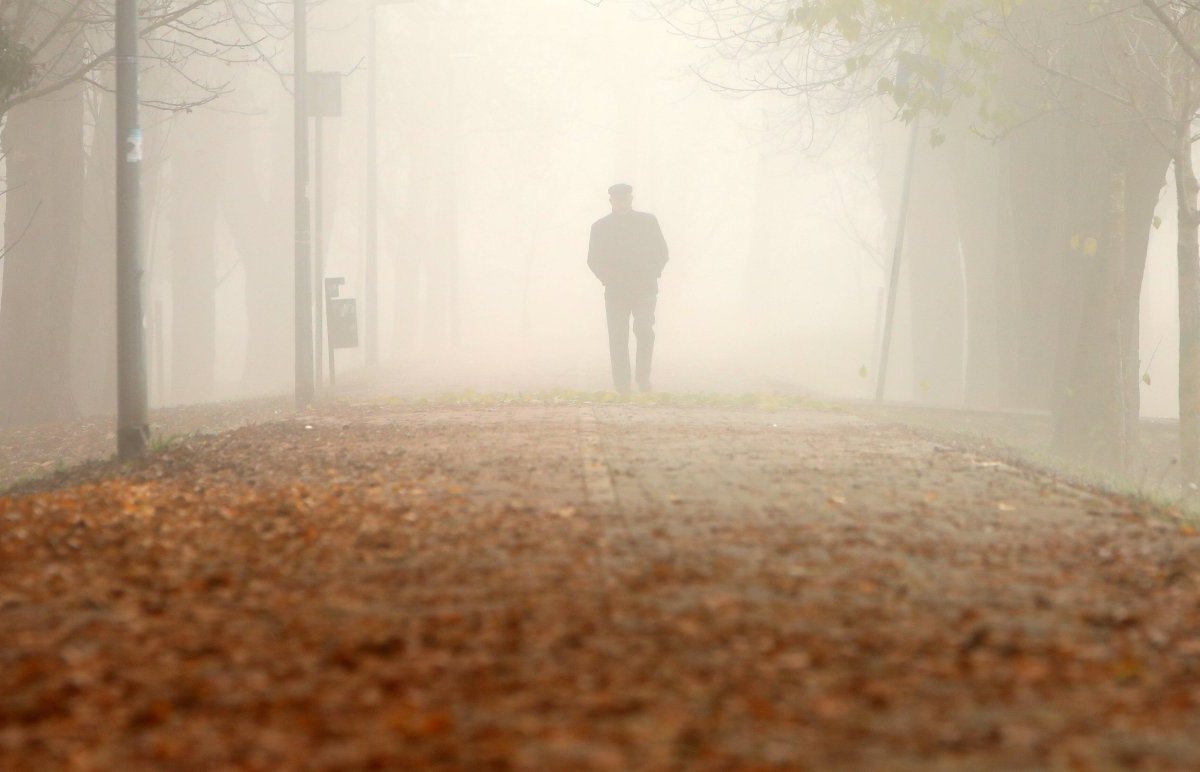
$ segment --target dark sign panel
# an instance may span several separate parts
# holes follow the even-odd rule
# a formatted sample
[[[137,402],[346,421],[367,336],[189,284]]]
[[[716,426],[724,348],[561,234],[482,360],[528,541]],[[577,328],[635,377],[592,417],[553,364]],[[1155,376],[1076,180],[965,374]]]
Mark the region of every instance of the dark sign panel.
[[[350,298],[329,298],[328,303],[328,334],[330,347],[334,349],[356,348],[358,344],[357,310],[356,299]]]

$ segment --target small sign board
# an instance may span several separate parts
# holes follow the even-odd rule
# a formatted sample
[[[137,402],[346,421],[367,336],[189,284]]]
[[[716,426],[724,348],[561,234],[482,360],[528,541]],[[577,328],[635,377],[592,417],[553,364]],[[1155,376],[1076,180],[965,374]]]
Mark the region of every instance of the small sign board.
[[[328,330],[329,344],[332,349],[356,348],[358,345],[357,304],[355,298],[329,298],[328,303]]]

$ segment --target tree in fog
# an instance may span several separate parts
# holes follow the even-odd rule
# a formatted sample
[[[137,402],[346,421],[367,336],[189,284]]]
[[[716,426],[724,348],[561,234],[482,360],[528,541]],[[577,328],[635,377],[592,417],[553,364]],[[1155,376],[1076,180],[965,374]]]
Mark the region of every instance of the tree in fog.
[[[1179,371],[1180,465],[1184,485],[1200,485],[1200,255],[1198,189],[1193,152],[1196,122],[1200,112],[1200,52],[1195,41],[1200,40],[1200,4],[1193,2],[1171,2],[1160,4],[1153,0],[1143,0],[1143,5],[1170,36],[1172,42],[1165,55],[1155,62],[1161,75],[1163,98],[1160,113],[1147,112],[1146,116],[1159,142],[1169,149],[1174,169],[1178,225],[1177,260],[1180,335]]]
[[[80,335],[110,326],[111,271],[102,270],[111,251],[112,154],[115,143],[110,124],[113,44],[112,8],[101,3],[10,0],[2,8],[4,50],[0,52],[0,107],[7,172],[3,295],[0,299],[0,422],[23,422],[64,418],[78,411],[71,388],[71,349],[81,350]],[[236,19],[239,6],[207,0],[154,0],[141,6],[144,75],[153,88],[144,92],[145,105],[170,113],[208,102],[223,91],[223,81],[210,81],[189,70],[189,63],[204,58],[244,59],[249,42],[245,20]],[[81,345],[96,361],[111,361],[111,338],[91,337],[94,346]],[[107,391],[102,377],[85,390]],[[80,273],[81,259],[96,269]],[[148,142],[156,121],[146,120]],[[76,284],[90,276],[97,284]]]
[[[799,96],[810,112],[831,114],[857,106],[879,94],[894,95],[902,121],[929,119],[928,144],[959,153],[977,133],[993,138],[994,144],[977,143],[954,165],[961,169],[971,157],[996,156],[975,175],[960,176],[957,211],[933,211],[958,232],[967,279],[968,378],[1000,381],[1000,404],[1053,409],[1059,449],[1110,469],[1126,466],[1136,450],[1139,394],[1138,318],[1141,282],[1157,198],[1173,149],[1156,140],[1155,127],[1171,114],[1171,85],[1163,67],[1172,58],[1170,37],[1154,21],[1151,8],[1081,0],[979,1],[953,4],[832,0],[804,3],[679,2],[658,4],[672,21],[689,20],[688,33],[708,41],[736,63],[742,83]],[[910,251],[915,315],[929,313],[930,302],[923,302],[921,262],[930,256],[915,243]],[[995,358],[995,371],[975,368],[970,358],[979,353]],[[922,371],[919,317],[914,323],[916,370]],[[994,238],[981,238],[972,223],[988,223]],[[979,318],[980,308],[997,308],[993,319]],[[942,286],[923,295],[935,299]]]
[[[797,118],[815,143],[844,124],[844,116],[891,111],[899,131],[885,126],[873,134],[877,150],[871,155],[877,169],[888,234],[895,231],[908,123],[926,118],[918,153],[905,266],[911,303],[914,389],[927,401],[957,404],[964,391],[975,403],[993,403],[996,379],[994,363],[1001,345],[984,331],[999,329],[1000,302],[994,297],[995,261],[986,231],[994,229],[995,198],[985,180],[951,172],[966,167],[995,176],[995,163],[975,161],[985,143],[968,131],[971,123],[987,123],[998,111],[994,72],[996,55],[980,21],[960,9],[948,11],[937,4],[855,3],[701,3],[680,0],[654,4],[681,31],[713,48],[716,60],[731,62],[733,73],[710,67],[709,76],[722,88],[776,91],[798,103]],[[964,301],[959,255],[960,241],[967,266],[966,281],[974,302]],[[971,317],[964,369],[963,307]]]
[[[1149,237],[1171,153],[1156,141],[1146,112],[1162,110],[1161,78],[1153,66],[1167,52],[1169,39],[1158,25],[1147,24],[1146,14],[1094,4],[1065,2],[1026,5],[1014,12],[1002,31],[1015,75],[1036,88],[1015,90],[1009,104],[1024,124],[1013,131],[1041,137],[1054,156],[1040,159],[1055,175],[1041,184],[1054,191],[1058,201],[1040,203],[1054,214],[1045,220],[1048,276],[1041,266],[1030,267],[1056,291],[1058,374],[1054,381],[1055,443],[1060,451],[1109,469],[1126,469],[1138,452],[1140,401],[1140,301]]]

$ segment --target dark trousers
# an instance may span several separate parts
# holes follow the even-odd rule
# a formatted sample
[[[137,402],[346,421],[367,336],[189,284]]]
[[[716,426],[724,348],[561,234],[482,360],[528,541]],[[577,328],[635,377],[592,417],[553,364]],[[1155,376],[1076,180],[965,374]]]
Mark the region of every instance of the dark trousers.
[[[631,315],[633,322],[633,331],[637,339],[636,381],[640,389],[649,391],[652,359],[655,339],[654,326],[657,295],[652,293],[639,293],[607,288],[605,294],[612,371],[614,386],[618,391],[627,392],[631,386],[629,339]]]

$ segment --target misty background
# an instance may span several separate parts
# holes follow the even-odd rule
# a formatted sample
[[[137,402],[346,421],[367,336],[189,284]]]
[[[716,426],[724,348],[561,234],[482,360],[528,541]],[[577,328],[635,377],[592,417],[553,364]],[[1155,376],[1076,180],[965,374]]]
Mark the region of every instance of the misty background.
[[[867,103],[836,114],[815,114],[804,101],[768,88],[756,93],[711,46],[682,34],[646,4],[563,0],[416,0],[378,5],[379,346],[385,379],[412,389],[605,389],[609,382],[601,289],[585,266],[588,226],[607,212],[606,188],[619,180],[635,187],[635,207],[658,215],[671,251],[659,301],[656,385],[668,391],[802,389],[835,396],[866,397],[873,394],[881,311],[909,128],[885,102]],[[151,403],[158,406],[289,392],[293,385],[290,37],[269,27],[233,52],[158,66],[149,60],[144,74],[146,297]],[[11,110],[5,124],[8,253],[0,265],[0,282],[24,253],[73,251],[73,270],[53,273],[70,288],[69,332],[21,332],[28,357],[54,357],[55,339],[69,341],[68,367],[47,380],[70,390],[51,405],[36,377],[13,386],[21,357],[9,357],[6,403],[9,420],[112,412],[115,396],[110,93],[96,81]],[[915,165],[914,200],[887,396],[948,407],[1010,407],[998,394],[968,395],[966,337],[972,321],[955,213],[962,200],[949,181],[972,173],[969,158],[988,141],[963,137],[936,148],[923,135]],[[366,164],[366,3],[315,4],[310,13],[310,68],[344,74],[342,116],[322,120],[325,275],[346,277],[342,295],[358,298],[362,341]],[[1141,308],[1142,416],[1177,416],[1178,347],[1172,190],[1159,193],[1159,226],[1151,232]],[[338,352],[338,372],[350,387],[366,382],[361,348]],[[936,276],[913,298],[911,273],[936,257]],[[13,168],[13,148],[42,157],[36,176]],[[914,307],[930,335],[914,366]],[[23,295],[6,287],[0,312],[15,313]],[[65,243],[62,222],[78,214],[78,244]]]

